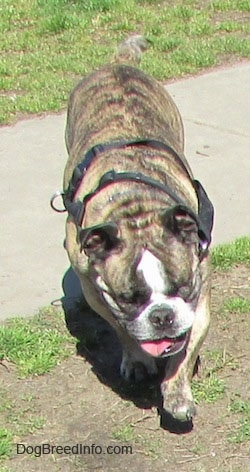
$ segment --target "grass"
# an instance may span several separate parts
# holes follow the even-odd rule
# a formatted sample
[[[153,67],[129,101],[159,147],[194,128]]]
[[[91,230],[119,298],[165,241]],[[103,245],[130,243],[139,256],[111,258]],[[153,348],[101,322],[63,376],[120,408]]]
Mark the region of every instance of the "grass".
[[[38,413],[34,408],[34,400],[36,400],[36,397],[27,400],[23,399],[18,399],[18,403],[8,400],[8,404],[5,405],[1,412],[4,416],[7,423],[7,427],[11,429],[15,435],[15,438],[21,438],[26,436],[29,434],[34,434],[37,430],[42,429],[45,424],[45,418]],[[8,397],[8,391],[3,391],[2,389],[1,393],[4,393],[5,398]]]
[[[240,421],[239,425],[235,430],[230,436],[229,441],[235,443],[241,443],[246,441],[250,441],[250,399],[246,401],[238,397],[236,397],[231,400],[230,408],[230,412],[235,414],[240,415]]]
[[[9,361],[15,364],[19,377],[26,377],[29,375],[40,375],[48,372],[63,359],[69,356],[72,352],[72,339],[64,328],[64,322],[62,313],[50,308],[44,309],[36,316],[30,319],[16,318],[0,326],[0,359]],[[59,330],[59,322],[61,325]]]
[[[213,403],[222,398],[226,389],[225,382],[220,378],[220,374],[225,368],[229,368],[232,371],[236,370],[239,366],[239,361],[224,350],[217,349],[213,350],[203,350],[202,360],[204,364],[202,378],[194,378],[192,381],[192,390],[194,397],[195,403],[199,404],[203,402],[208,403]]]
[[[250,313],[250,299],[249,299],[242,297],[234,297],[227,299],[224,303],[222,309],[226,312],[234,313],[239,314],[244,313],[242,314],[249,313]]]
[[[19,397],[11,401],[9,397],[9,391],[3,388],[0,388],[0,396],[3,400],[0,406],[0,422],[4,424],[4,428],[0,428],[0,472],[5,469],[1,469],[1,462],[11,456],[13,449],[13,445],[23,438],[33,434],[44,427],[45,423],[45,418],[39,414],[39,411],[35,404],[36,397],[29,395],[21,398]]]
[[[229,369],[234,370],[239,367],[239,363],[237,359],[224,349],[223,350],[219,349],[213,349],[215,350],[208,349],[210,350],[204,350],[203,354],[206,366],[205,371],[205,376],[218,373],[224,369],[225,368],[231,368]]]
[[[237,239],[231,243],[219,245],[212,249],[212,264],[214,269],[225,270],[229,270],[235,265],[244,263],[250,267],[250,237],[246,236],[247,237],[242,237]]]
[[[134,433],[132,425],[128,424],[114,430],[113,429],[112,435],[113,439],[120,440],[118,441],[128,442],[133,440],[134,438]]]
[[[12,448],[12,442],[13,436],[12,432],[5,428],[1,427],[0,428],[0,460],[5,459],[5,458],[10,456]]]
[[[15,119],[26,114],[61,110],[66,104],[69,92],[77,80],[82,76],[106,62],[119,41],[131,33],[145,34],[151,40],[151,47],[143,57],[141,68],[161,80],[177,77],[225,62],[232,57],[236,59],[250,56],[250,50],[248,13],[250,9],[249,1],[231,0],[204,2],[177,0],[172,4],[161,0],[128,0],[124,2],[119,0],[24,0],[1,0],[0,10],[0,123],[11,123]]]
[[[143,435],[136,431],[135,424],[129,423],[121,426],[115,429],[111,433],[112,439],[119,441],[126,447],[125,443],[129,443],[128,446],[132,448],[132,444],[144,449],[146,449],[146,455],[152,457],[157,458],[159,454],[159,450],[161,447],[161,442],[157,441],[152,437],[150,440]]]
[[[9,363],[14,363],[17,374],[21,379],[33,375],[39,375],[46,374],[64,359],[73,353],[75,343],[73,339],[66,330],[63,313],[54,308],[49,308],[40,309],[39,314],[29,319],[17,318],[12,319],[0,326],[0,359],[3,365],[8,367]],[[36,398],[32,395],[27,395],[22,398],[18,397],[17,402],[10,401],[7,391],[0,387],[0,423],[4,417],[4,427],[0,429],[0,462],[11,456],[13,439],[22,438],[43,428],[45,424],[45,418],[35,409],[35,402]],[[0,466],[0,471],[8,470]]]
[[[222,397],[225,391],[225,385],[223,381],[217,377],[216,373],[212,373],[201,379],[193,379],[192,384],[192,391],[194,398],[195,404],[199,404],[202,402],[209,403],[213,403]]]

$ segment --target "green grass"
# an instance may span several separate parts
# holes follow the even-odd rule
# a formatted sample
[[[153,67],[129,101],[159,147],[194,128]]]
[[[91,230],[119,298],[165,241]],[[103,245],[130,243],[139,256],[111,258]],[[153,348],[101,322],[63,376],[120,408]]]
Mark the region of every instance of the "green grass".
[[[212,349],[206,349],[203,353],[205,362],[206,364],[206,370],[205,368],[206,375],[213,373],[214,374],[218,373],[224,369],[225,368],[231,368],[229,369],[234,370],[239,367],[239,363],[238,359],[237,359],[224,349],[223,350],[219,349],[215,349],[211,350]]]
[[[230,412],[240,415],[240,420],[239,427],[235,428],[234,432],[230,434],[230,439],[229,437],[230,442],[241,443],[246,441],[250,441],[250,397],[247,401],[240,398],[235,397],[231,402],[230,407]]]
[[[222,398],[226,388],[224,380],[220,379],[220,374],[227,368],[234,372],[239,366],[239,360],[225,350],[217,349],[212,350],[205,349],[202,354],[203,372],[202,378],[194,378],[192,381],[192,390],[195,402],[198,404],[203,403],[213,403]]]
[[[24,437],[30,434],[34,434],[38,430],[42,429],[45,425],[45,421],[44,417],[34,414],[29,411],[28,413],[26,409],[21,410],[23,411],[17,411],[15,410],[8,415],[7,416],[7,420],[13,431],[15,431],[15,436]]]
[[[231,243],[219,245],[212,249],[212,264],[214,269],[227,270],[231,269],[234,265],[241,264],[245,264],[250,266],[250,237],[242,237],[237,239]]]
[[[250,299],[249,299],[242,297],[234,297],[227,299],[224,303],[222,309],[226,312],[241,314],[242,313],[249,313],[250,311]]]
[[[27,395],[24,397],[20,397],[17,392],[17,397],[13,396],[13,391],[11,394],[8,389],[0,387],[0,396],[3,401],[1,401],[0,410],[0,422],[5,425],[3,429],[0,428],[0,461],[11,455],[12,446],[14,442],[17,442],[28,435],[32,435],[38,430],[42,429],[45,425],[45,418],[41,416],[40,411],[36,404],[36,397],[31,395]],[[10,399],[10,395],[12,396],[12,400]]]
[[[213,403],[222,397],[225,391],[225,382],[220,378],[220,374],[225,368],[229,368],[231,370],[236,370],[239,366],[239,361],[225,350],[216,349],[214,350],[208,349],[203,351],[202,360],[204,365],[202,378],[194,378],[192,381],[192,391],[194,395],[194,399],[197,404],[202,402],[209,403]]]
[[[0,427],[0,460],[4,459],[10,456],[12,448],[12,442],[13,436],[12,432],[5,428]]]
[[[128,424],[116,429],[112,431],[112,436],[114,439],[126,442],[132,441],[134,438],[134,433],[132,425]]]
[[[199,404],[202,402],[209,403],[213,403],[222,397],[225,391],[225,386],[224,382],[220,379],[213,373],[201,379],[193,379],[192,384],[192,391],[194,398],[195,404]]]
[[[40,375],[48,372],[63,359],[69,356],[73,350],[73,338],[69,335],[64,327],[63,315],[55,310],[49,308],[42,310],[39,315],[30,319],[16,318],[9,321],[0,327],[0,359],[9,361],[15,364],[20,377],[25,377],[29,375]]]
[[[61,110],[66,104],[70,90],[79,78],[107,61],[120,40],[132,33],[145,34],[151,41],[151,47],[143,57],[141,68],[161,80],[177,77],[225,62],[229,58],[250,57],[249,24],[246,20],[246,16],[250,9],[249,1],[234,0],[207,2],[176,0],[174,4],[159,0],[128,0],[124,2],[120,0],[0,0],[0,123],[9,123],[23,114],[27,114]]]
[[[8,390],[1,388],[0,391],[1,397],[5,399],[5,401],[0,410],[1,415],[5,418],[6,426],[14,434],[16,439],[24,437],[29,434],[33,434],[36,430],[42,429],[45,424],[45,418],[40,415],[40,411],[35,407],[36,397],[34,396],[28,396],[14,400],[10,400]]]

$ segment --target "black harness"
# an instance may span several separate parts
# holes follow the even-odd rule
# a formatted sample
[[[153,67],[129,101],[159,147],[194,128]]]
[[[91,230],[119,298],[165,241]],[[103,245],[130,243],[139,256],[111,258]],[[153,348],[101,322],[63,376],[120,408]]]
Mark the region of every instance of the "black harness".
[[[145,184],[164,192],[191,215],[197,223],[201,249],[203,248],[203,257],[211,241],[211,233],[213,225],[213,217],[214,213],[213,206],[200,182],[192,178],[188,170],[180,157],[174,149],[165,143],[150,139],[143,140],[123,141],[113,142],[105,144],[99,144],[88,150],[81,163],[76,166],[66,191],[62,193],[63,200],[65,208],[74,219],[77,225],[81,227],[82,222],[86,207],[87,202],[101,190],[112,183],[124,181],[132,181]],[[146,146],[152,149],[160,150],[164,150],[171,154],[175,160],[183,169],[191,181],[196,193],[198,200],[198,216],[193,212],[178,195],[175,194],[169,186],[147,176],[141,173],[129,172],[117,172],[111,170],[103,174],[95,190],[85,196],[82,201],[74,201],[74,197],[90,165],[97,156],[108,150],[130,148],[136,146]]]

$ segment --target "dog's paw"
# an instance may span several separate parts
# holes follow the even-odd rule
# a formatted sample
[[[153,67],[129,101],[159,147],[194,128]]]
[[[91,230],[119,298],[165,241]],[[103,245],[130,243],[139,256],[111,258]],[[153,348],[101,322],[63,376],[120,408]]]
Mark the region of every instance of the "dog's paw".
[[[170,414],[172,418],[178,421],[183,422],[190,422],[196,414],[196,408],[193,401],[188,401],[184,398],[180,398],[170,401],[172,400],[168,397],[164,400],[163,407],[164,411],[165,411]]]
[[[142,354],[138,353],[134,354],[127,351],[123,351],[123,355],[121,364],[120,369],[121,376],[127,381],[140,382],[144,380],[157,374],[158,371],[155,363],[154,359],[148,356],[147,357]]]
[[[192,396],[191,389],[188,387],[185,388],[185,391],[169,391],[166,387],[165,382],[161,388],[163,396],[163,409],[175,420],[183,422],[190,422],[196,414],[196,408]]]

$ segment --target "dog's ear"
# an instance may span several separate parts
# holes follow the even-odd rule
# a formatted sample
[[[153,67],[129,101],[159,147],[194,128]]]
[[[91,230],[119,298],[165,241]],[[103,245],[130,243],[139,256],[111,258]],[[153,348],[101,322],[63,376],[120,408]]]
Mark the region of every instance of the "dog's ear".
[[[83,249],[88,256],[92,255],[96,255],[97,257],[102,258],[119,243],[118,234],[118,227],[115,223],[111,222],[101,224],[84,229],[79,230],[79,240],[81,248],[81,252]]]
[[[163,224],[165,228],[169,230],[177,236],[179,236],[184,242],[189,243],[197,242],[198,234],[198,225],[196,217],[192,210],[184,205],[179,204],[167,210],[162,212],[160,216]]]

